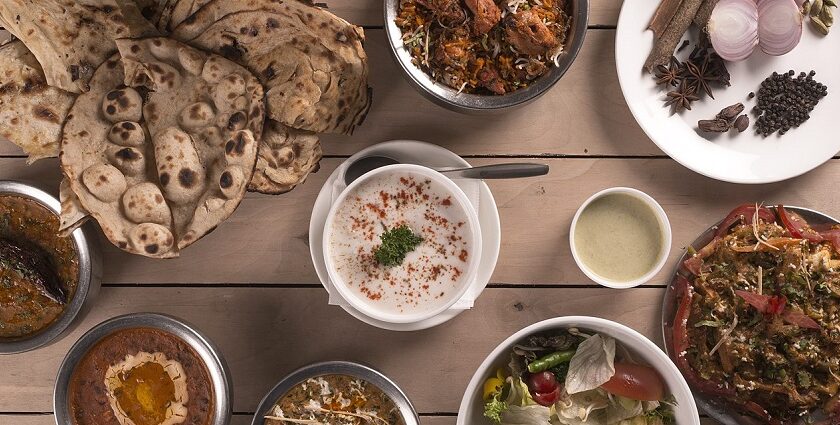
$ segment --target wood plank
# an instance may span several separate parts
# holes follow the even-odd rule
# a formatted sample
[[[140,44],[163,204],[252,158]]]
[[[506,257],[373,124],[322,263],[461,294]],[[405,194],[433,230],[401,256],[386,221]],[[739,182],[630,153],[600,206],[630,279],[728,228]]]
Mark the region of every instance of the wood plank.
[[[371,26],[380,26],[384,25],[383,2],[380,0],[323,0],[329,10],[355,24],[368,27]],[[590,5],[589,26],[615,26],[617,22],[622,0],[590,0]]]
[[[669,159],[551,159],[542,161],[552,166],[549,176],[537,179],[497,181],[489,183],[499,208],[503,230],[503,244],[493,283],[526,284],[590,283],[574,264],[568,243],[568,230],[575,211],[587,197],[603,188],[620,185],[634,187],[649,193],[663,205],[674,228],[671,260],[652,284],[665,283],[682,248],[707,227],[723,217],[736,205],[746,202],[781,203],[806,206],[840,217],[840,199],[823,196],[827,182],[840,181],[840,160],[834,160],[806,175],[786,182],[760,186],[722,183],[695,174]],[[162,283],[291,284],[315,284],[319,282],[310,261],[308,243],[308,226],[312,205],[324,181],[339,163],[340,159],[327,159],[322,162],[322,169],[302,186],[288,194],[276,197],[249,194],[235,214],[217,230],[186,250],[181,258],[167,261],[153,260],[126,254],[104,241],[105,283]],[[0,179],[22,179],[33,180],[55,192],[58,176],[56,161],[42,161],[28,168],[22,159],[0,159]],[[505,162],[504,158],[470,160],[476,165]]]
[[[74,341],[86,330],[105,319],[128,312],[153,311],[173,314],[196,325],[220,347],[232,372],[235,398],[232,409],[237,412],[253,412],[264,394],[282,377],[298,367],[312,362],[333,359],[353,360],[373,365],[394,379],[406,392],[420,413],[456,412],[465,388],[476,367],[497,344],[520,328],[543,319],[564,315],[596,314],[630,326],[658,342],[661,289],[647,288],[620,291],[598,288],[489,289],[478,301],[474,309],[439,327],[414,333],[402,333],[379,330],[358,321],[334,306],[328,306],[326,293],[320,289],[262,288],[145,288],[104,288],[93,310],[70,336],[51,346],[28,353],[0,357],[0,412],[50,412],[52,408],[52,390],[58,366]]]
[[[615,70],[614,53],[614,30],[593,30],[588,32],[584,46],[575,63],[563,79],[544,96],[531,104],[515,110],[491,116],[470,116],[448,111],[429,102],[407,83],[391,56],[382,30],[369,30],[367,48],[370,58],[370,83],[374,90],[373,106],[366,121],[353,136],[323,136],[325,153],[329,155],[350,155],[374,143],[397,139],[423,140],[444,146],[462,155],[537,155],[548,154],[579,155],[662,155],[661,151],[647,138],[633,118],[621,94]],[[0,141],[0,155],[19,155],[21,150],[7,141]]]

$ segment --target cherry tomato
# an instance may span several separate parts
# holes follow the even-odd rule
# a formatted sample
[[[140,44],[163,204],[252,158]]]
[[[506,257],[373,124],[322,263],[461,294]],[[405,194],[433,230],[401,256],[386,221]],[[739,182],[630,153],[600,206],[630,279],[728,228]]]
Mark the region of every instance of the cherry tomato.
[[[544,406],[551,406],[559,400],[560,396],[560,386],[554,374],[548,371],[545,371],[528,375],[527,383],[530,394],[537,403]]]
[[[651,401],[660,401],[664,396],[665,386],[659,374],[651,367],[633,364],[621,363],[615,363],[615,374],[609,381],[602,385],[603,389],[613,394],[636,400]]]

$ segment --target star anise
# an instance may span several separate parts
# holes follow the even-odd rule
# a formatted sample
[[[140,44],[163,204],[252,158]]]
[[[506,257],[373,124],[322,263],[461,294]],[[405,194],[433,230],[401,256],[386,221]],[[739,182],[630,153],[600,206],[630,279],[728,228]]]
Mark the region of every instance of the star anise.
[[[697,94],[701,94],[704,92],[713,99],[715,99],[709,84],[717,80],[709,68],[709,57],[707,54],[704,58],[698,61],[688,61],[685,63],[687,72],[686,79],[687,83],[692,86]]]
[[[667,93],[667,99],[665,103],[666,106],[672,106],[674,112],[678,113],[684,110],[691,110],[691,103],[700,99],[695,94],[695,88],[688,84],[683,80],[677,88]]]
[[[655,71],[655,76],[657,85],[674,86],[678,86],[683,78],[683,68],[681,63],[673,56],[672,56],[667,67],[663,65],[658,65]]]

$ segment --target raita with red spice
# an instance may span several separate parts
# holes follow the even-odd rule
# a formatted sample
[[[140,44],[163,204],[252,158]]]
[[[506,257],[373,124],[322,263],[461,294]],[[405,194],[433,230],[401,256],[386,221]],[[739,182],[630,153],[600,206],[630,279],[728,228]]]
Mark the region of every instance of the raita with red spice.
[[[387,314],[418,314],[440,308],[458,294],[458,289],[463,287],[474,249],[471,245],[474,238],[464,205],[453,198],[451,191],[442,184],[419,173],[401,172],[376,175],[356,186],[337,208],[330,237],[329,251],[335,270],[346,285],[362,300],[372,308]],[[405,226],[423,241],[414,246],[397,265],[384,265],[377,260],[376,253],[383,243],[383,233]]]

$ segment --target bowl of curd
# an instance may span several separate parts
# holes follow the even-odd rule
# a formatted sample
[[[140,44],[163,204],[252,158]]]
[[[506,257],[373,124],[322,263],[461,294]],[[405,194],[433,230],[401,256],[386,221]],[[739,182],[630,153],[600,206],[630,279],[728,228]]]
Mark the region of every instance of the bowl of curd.
[[[410,164],[395,164],[372,170],[351,183],[338,197],[331,208],[325,226],[323,244],[327,272],[334,287],[345,301],[362,313],[377,320],[393,323],[411,323],[429,319],[452,307],[465,293],[477,274],[482,244],[478,216],[467,196],[451,179],[427,167]]]

